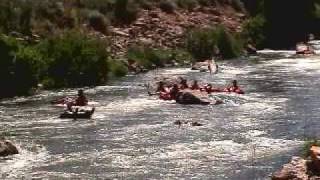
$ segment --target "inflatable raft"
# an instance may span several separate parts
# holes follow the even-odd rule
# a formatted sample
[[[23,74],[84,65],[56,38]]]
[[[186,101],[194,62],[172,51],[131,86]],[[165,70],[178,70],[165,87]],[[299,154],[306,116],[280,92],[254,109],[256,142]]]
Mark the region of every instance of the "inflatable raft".
[[[62,119],[91,119],[92,115],[94,114],[95,108],[90,109],[92,110],[87,110],[83,109],[79,110],[78,108],[74,111],[66,111],[62,113],[59,117]]]

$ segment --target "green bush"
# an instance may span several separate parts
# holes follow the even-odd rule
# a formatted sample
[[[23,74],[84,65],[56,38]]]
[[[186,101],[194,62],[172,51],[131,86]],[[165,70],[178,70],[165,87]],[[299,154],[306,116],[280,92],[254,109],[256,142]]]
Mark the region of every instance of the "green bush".
[[[138,8],[137,4],[133,3],[132,1],[126,0],[117,0],[115,4],[114,15],[116,22],[114,23],[123,24],[129,24],[136,20],[138,15]]]
[[[116,61],[111,61],[110,64],[110,70],[113,76],[118,77],[122,77],[126,75],[127,75],[128,71],[128,69],[124,63],[119,61],[120,60],[114,60]]]
[[[214,48],[216,44],[216,34],[217,32],[213,29],[201,29],[199,30],[193,30],[188,33],[186,43],[187,49],[193,56],[196,60],[201,60],[199,61],[205,60],[211,58],[214,54]]]
[[[210,0],[198,0],[198,3],[202,6],[208,6],[213,5],[213,2]]]
[[[217,30],[217,47],[218,47],[220,51],[220,55],[224,58],[229,59],[237,57],[241,55],[242,47],[241,40],[237,39],[231,34],[228,32],[227,32],[225,28],[221,26]]]
[[[170,13],[174,13],[177,8],[177,5],[175,4],[176,3],[170,0],[162,0],[159,5],[159,7],[163,12]]]
[[[198,1],[196,0],[177,0],[177,2],[176,2],[178,6],[184,9],[192,10],[193,9],[198,6]]]
[[[265,37],[265,31],[264,33],[265,25],[265,20],[263,16],[259,15],[255,17],[248,20],[244,25],[242,34],[244,38],[252,41],[257,47],[257,48],[261,48],[264,46],[266,38]]]
[[[91,27],[96,31],[100,32],[104,34],[106,34],[108,30],[109,23],[105,16],[99,12],[97,11],[92,11],[89,16],[89,23],[90,27]]]
[[[225,28],[221,26],[217,28],[210,28],[190,31],[187,35],[186,45],[188,50],[193,56],[196,60],[201,61],[212,58],[215,54],[215,46],[219,49],[220,54],[224,58],[228,59],[240,56],[242,48],[242,44],[240,40],[236,38],[228,32],[227,32]]]
[[[128,49],[128,59],[135,61],[141,66],[142,66],[147,69],[152,69],[158,67],[163,67],[167,64],[169,64],[173,62],[173,60],[176,60],[183,61],[179,58],[183,58],[182,56],[183,54],[185,58],[186,56],[185,54],[179,53],[179,51],[168,50],[162,49],[156,49],[144,46],[134,46]]]
[[[304,157],[309,157],[310,155],[310,148],[313,146],[320,146],[320,141],[318,140],[308,140],[310,141],[306,141],[302,150],[302,153]]]
[[[98,11],[103,14],[105,15],[113,10],[114,6],[116,0],[81,0],[79,5],[78,3],[78,7],[79,6],[82,8],[84,8],[92,10]]]
[[[47,60],[48,58],[48,73],[44,79],[55,87],[66,87],[97,85],[105,82],[106,81],[109,69],[108,63],[109,55],[106,50],[106,43],[73,30],[66,32],[59,36],[55,36],[39,44],[40,51]]]
[[[147,10],[151,10],[153,8],[154,4],[155,3],[148,1],[150,0],[136,0],[136,1],[139,5],[140,7]]]
[[[246,12],[245,7],[242,1],[240,0],[232,0],[231,2],[231,6],[237,11],[242,12]]]
[[[190,53],[183,49],[175,49],[170,51],[171,55],[171,59],[176,61],[177,63],[182,64],[182,65],[186,63],[189,64],[189,63],[194,61],[194,59]]]
[[[0,93],[0,97],[6,97],[18,95],[25,95],[29,93],[32,88],[36,87],[39,81],[39,77],[40,71],[43,67],[42,59],[40,54],[35,48],[30,46],[28,48],[21,43],[13,38],[2,35],[0,39],[0,52],[1,56],[0,63],[0,81],[2,85]]]

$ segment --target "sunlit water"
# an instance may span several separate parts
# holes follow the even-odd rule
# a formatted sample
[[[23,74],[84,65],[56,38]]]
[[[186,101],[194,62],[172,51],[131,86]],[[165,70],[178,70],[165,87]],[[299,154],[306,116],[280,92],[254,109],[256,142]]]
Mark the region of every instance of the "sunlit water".
[[[49,101],[62,95],[74,95],[75,89],[57,92],[49,91],[33,97],[4,100],[0,102],[0,132],[6,135],[19,146],[22,154],[0,159],[0,179],[142,179],[254,179],[269,179],[271,173],[289,160],[292,155],[297,155],[306,138],[319,137],[320,131],[319,115],[320,59],[313,57],[305,59],[244,60],[220,63],[220,72],[215,75],[190,71],[184,68],[153,71],[149,73],[127,77],[110,85],[87,89],[86,91],[90,99],[96,102],[96,112],[92,120],[62,120],[57,117],[62,109],[50,105]],[[174,77],[183,76],[189,79],[197,79],[203,83],[208,82],[222,86],[237,78],[246,95],[218,94],[213,97],[222,99],[226,104],[214,106],[179,105],[173,102],[166,102],[148,96],[145,85],[161,77]],[[205,125],[201,127],[192,127],[187,125],[179,127],[172,123],[177,120],[197,121]]]

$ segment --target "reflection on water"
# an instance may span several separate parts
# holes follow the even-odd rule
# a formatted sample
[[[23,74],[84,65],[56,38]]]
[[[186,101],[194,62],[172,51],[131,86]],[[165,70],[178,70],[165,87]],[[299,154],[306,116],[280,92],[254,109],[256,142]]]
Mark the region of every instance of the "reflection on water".
[[[62,109],[49,105],[50,100],[63,95],[75,95],[76,90],[72,89],[57,92],[47,91],[29,98],[6,99],[0,102],[0,132],[9,135],[11,139],[19,145],[22,154],[0,160],[1,179],[41,178],[50,179],[70,179],[74,178],[89,179],[164,179],[186,178],[207,179],[267,179],[271,173],[298,151],[304,139],[319,136],[319,93],[320,61],[316,58],[309,59],[281,59],[256,62],[248,61],[225,62],[220,64],[220,73],[216,75],[194,72],[184,68],[160,70],[137,76],[130,76],[109,86],[101,86],[87,90],[88,96],[94,101],[97,110],[92,120],[83,120],[75,121],[56,118]],[[221,98],[226,104],[218,106],[184,106],[147,96],[145,84],[165,76],[175,77],[184,76],[190,79],[196,79],[203,83],[209,82],[222,86],[234,79],[238,80],[247,93],[243,95],[225,94],[215,94],[212,98]],[[177,120],[197,121],[205,125],[200,127],[183,126],[179,127],[172,124]]]

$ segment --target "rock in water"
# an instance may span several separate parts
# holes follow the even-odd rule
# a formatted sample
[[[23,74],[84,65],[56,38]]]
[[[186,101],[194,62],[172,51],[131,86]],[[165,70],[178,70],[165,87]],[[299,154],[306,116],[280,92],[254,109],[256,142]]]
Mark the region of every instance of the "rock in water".
[[[3,157],[11,155],[17,154],[19,153],[17,148],[11,141],[7,140],[0,140],[0,157]]]
[[[310,150],[311,164],[310,162],[308,168],[309,166],[310,171],[312,171],[312,174],[316,175],[320,175],[320,147],[314,146],[312,146]]]
[[[206,96],[199,92],[186,90],[184,91],[180,91],[177,96],[176,101],[177,103],[182,104],[197,104],[206,105],[210,104],[210,100],[206,94]]]
[[[291,162],[288,164],[284,165],[282,169],[278,171],[272,176],[272,180],[294,180],[292,179],[299,180],[308,180],[308,176],[307,174],[308,170],[307,165],[307,161],[301,158],[297,157],[293,157]]]

